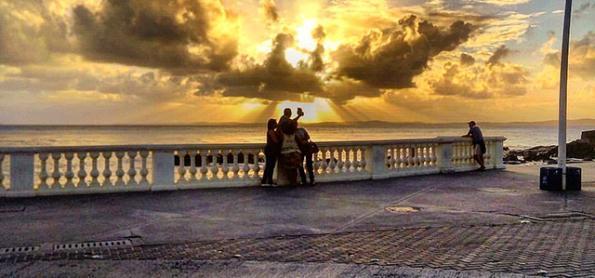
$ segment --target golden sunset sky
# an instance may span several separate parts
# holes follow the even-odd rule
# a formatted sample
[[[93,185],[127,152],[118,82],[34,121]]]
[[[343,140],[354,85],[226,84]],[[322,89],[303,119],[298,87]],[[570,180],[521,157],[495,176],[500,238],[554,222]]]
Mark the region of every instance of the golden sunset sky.
[[[306,122],[336,121],[449,122],[473,119],[480,121],[536,121],[556,119],[561,37],[564,1],[542,0],[290,0],[104,0],[0,0],[0,124],[175,124],[205,122],[257,122],[278,116],[283,107],[304,107]],[[595,0],[575,0],[570,51],[569,118],[595,118]]]

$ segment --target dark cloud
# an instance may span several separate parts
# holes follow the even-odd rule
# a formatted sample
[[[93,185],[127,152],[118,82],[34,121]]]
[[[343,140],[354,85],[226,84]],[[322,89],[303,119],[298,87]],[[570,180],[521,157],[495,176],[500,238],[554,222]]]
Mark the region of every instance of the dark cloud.
[[[380,88],[407,88],[414,87],[412,79],[423,72],[427,67],[428,61],[443,51],[452,51],[459,45],[467,40],[473,30],[473,26],[460,20],[451,24],[449,28],[443,29],[438,27],[427,21],[420,21],[413,15],[400,20],[398,25],[381,31],[372,32],[362,38],[358,45],[352,46],[341,46],[334,55],[338,65],[337,75],[364,82],[373,87]]]
[[[323,43],[326,35],[323,27],[319,24],[312,32],[312,37],[317,40],[317,45],[315,50],[311,53],[310,60],[310,68],[315,71],[322,71],[324,68],[324,62],[322,57],[325,51]]]
[[[282,33],[277,35],[273,42],[273,47],[267,58],[263,64],[252,66],[245,70],[237,70],[219,74],[216,79],[216,88],[222,91],[224,96],[237,96],[266,99],[272,100],[299,99],[301,93],[318,93],[322,91],[322,83],[312,70],[306,67],[300,67],[294,68],[285,58],[285,50],[294,43],[293,36]]]
[[[471,55],[464,53],[462,53],[460,59],[461,66],[462,65],[466,66],[473,65],[475,62],[475,58]]]
[[[388,29],[373,31],[364,36],[357,45],[342,45],[332,54],[339,67],[328,72],[320,73],[326,68],[322,58],[325,50],[323,45],[326,34],[323,26],[318,26],[312,33],[313,38],[318,41],[316,49],[310,53],[310,59],[294,67],[285,60],[285,50],[294,44],[292,36],[288,34],[280,34],[275,38],[271,52],[262,64],[250,66],[246,69],[220,73],[214,81],[205,82],[199,93],[220,92],[226,96],[237,96],[275,100],[291,99],[298,100],[306,95],[326,97],[338,103],[343,103],[358,96],[371,97],[380,96],[384,89],[414,87],[412,79],[423,72],[432,58],[444,51],[451,51],[468,39],[474,27],[459,20],[446,28],[441,28],[426,21],[420,21],[414,16],[408,16],[399,21],[396,25]]]
[[[274,0],[261,0],[260,3],[261,8],[267,20],[271,22],[278,22],[279,20],[279,15],[278,10],[276,4]]]
[[[232,40],[218,40],[209,36],[212,17],[226,17],[225,11],[201,4],[199,1],[187,0],[107,0],[100,11],[95,13],[81,4],[74,9],[74,31],[80,42],[81,54],[91,60],[102,62],[111,62],[129,65],[168,69],[174,71],[225,70],[236,54],[236,43]]]
[[[487,64],[491,66],[497,64],[499,64],[501,60],[511,54],[511,50],[506,47],[505,45],[501,45],[492,55],[489,59],[488,58]]]
[[[6,74],[0,81],[0,93],[13,92],[28,92],[32,93],[65,91],[88,92],[117,95],[125,97],[132,97],[138,100],[147,100],[162,101],[168,99],[174,99],[194,90],[199,82],[192,77],[180,77],[151,71],[143,73],[132,71],[110,74],[101,71],[96,72],[85,69],[39,65],[22,66],[19,72]]]
[[[66,23],[60,18],[51,14],[41,1],[9,1],[0,4],[0,64],[17,65],[22,65],[47,62],[53,52],[69,52],[71,47],[68,40]]]

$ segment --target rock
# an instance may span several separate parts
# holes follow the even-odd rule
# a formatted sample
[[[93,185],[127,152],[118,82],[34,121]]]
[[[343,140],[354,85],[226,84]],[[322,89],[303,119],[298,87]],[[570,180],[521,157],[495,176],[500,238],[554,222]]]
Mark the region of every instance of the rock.
[[[557,153],[557,146],[537,146],[523,151],[523,156],[526,161],[542,161],[550,159],[550,157],[555,156]]]
[[[581,137],[581,141],[583,141],[586,143],[595,144],[595,130],[590,130],[592,131],[583,131]]]
[[[593,144],[585,142],[581,139],[567,144],[567,157],[572,158],[576,158],[581,159],[585,158],[592,157],[595,155],[595,148]]]
[[[558,147],[554,145],[551,146],[539,146],[523,150],[511,150],[505,153],[504,157],[504,161],[510,164],[519,162],[530,161],[541,161],[550,162],[552,157],[557,157]],[[567,158],[580,159],[590,161],[595,155],[595,144],[588,143],[581,139],[582,140],[577,140],[567,144]]]

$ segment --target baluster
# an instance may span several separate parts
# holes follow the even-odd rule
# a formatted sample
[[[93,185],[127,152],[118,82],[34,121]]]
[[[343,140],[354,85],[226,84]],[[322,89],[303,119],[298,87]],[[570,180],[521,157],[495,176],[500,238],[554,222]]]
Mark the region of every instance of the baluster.
[[[390,170],[391,169],[398,169],[398,167],[396,167],[396,161],[397,161],[396,157],[398,149],[398,147],[396,146],[391,146],[390,148],[389,146],[390,159],[386,158],[390,161],[388,162]]]
[[[228,150],[223,150],[222,153],[222,166],[223,180],[227,180],[229,179],[228,175],[229,171],[228,162]],[[257,163],[256,161],[255,163]]]
[[[210,151],[212,158],[212,163],[210,168],[212,176],[212,179],[219,179],[218,174],[219,170],[218,159],[218,155],[219,151],[214,151],[216,152]]]
[[[330,161],[328,167],[331,174],[336,172],[337,164],[336,155],[337,149],[335,148],[331,148],[330,151]]]
[[[345,149],[346,148],[342,147],[338,149],[338,156],[337,169],[339,173],[341,173],[345,170],[343,168],[345,163],[344,162],[343,151],[344,153]]]
[[[104,162],[104,169],[102,174],[103,174],[104,179],[103,184],[104,186],[112,184],[110,178],[112,174],[112,172],[110,168],[110,164],[109,162],[111,158],[112,154],[112,152],[110,151],[106,151],[101,154],[103,154]]]
[[[455,156],[455,160],[456,166],[459,166],[461,164],[462,156],[462,150],[460,142],[455,145],[456,152],[455,150],[456,155]]]
[[[411,145],[407,145],[407,168],[409,169],[413,167],[414,161],[413,154],[414,156],[413,150]]]
[[[467,164],[473,164],[473,159],[472,157],[474,152],[473,145],[467,145],[466,149],[465,147],[466,152]]]
[[[423,151],[421,146],[419,145],[415,145],[414,148],[414,163],[416,168],[422,168],[423,165],[422,164]]]
[[[319,174],[319,170],[321,166],[320,157],[320,151],[316,153],[313,153],[313,170],[315,174]]]
[[[208,179],[207,156],[208,156],[207,153],[209,153],[205,150],[200,150],[201,161],[201,165],[200,170],[201,175],[200,179],[202,180],[206,180]]]
[[[431,166],[430,151],[430,146],[431,145],[427,144],[423,146],[423,151],[424,155],[423,156],[423,166],[425,167],[429,167]]]
[[[124,179],[125,172],[123,169],[123,157],[125,156],[125,152],[123,151],[117,151],[116,150],[115,155],[117,159],[117,168],[116,173],[115,173],[117,178],[115,184],[117,186],[121,186],[125,184]]]
[[[456,146],[456,165],[459,166],[462,164],[463,154],[463,149],[461,144],[459,142]]]
[[[99,178],[98,162],[99,152],[90,152],[90,156],[92,160],[92,169],[90,173],[92,179],[90,185],[92,187],[100,186],[99,185],[98,176]]]
[[[254,159],[254,177],[252,177],[257,179],[260,178],[260,170],[261,168],[259,162],[260,154],[260,150],[255,150]]]
[[[321,174],[327,174],[327,170],[329,163],[327,163],[327,155],[328,149],[326,148],[325,147],[322,151],[322,162],[321,167],[322,171]]]
[[[352,172],[351,166],[352,164],[352,153],[353,147],[350,147],[346,149],[345,165],[345,171],[348,172]]]
[[[247,151],[243,151],[242,154],[243,154],[244,162],[242,170],[243,172],[243,179],[248,179],[249,177],[249,171],[250,169],[248,161],[248,156]]]
[[[54,164],[54,167],[52,175],[53,180],[52,189],[57,189],[61,187],[60,182],[61,173],[60,172],[60,167],[59,162],[61,157],[61,153],[52,153],[51,156],[53,160]]]
[[[147,185],[148,183],[148,176],[149,172],[147,166],[147,160],[149,153],[150,152],[146,150],[142,150],[140,151],[141,161],[141,165],[140,174],[141,178],[139,184],[143,185]]]
[[[425,163],[426,167],[428,167],[432,166],[432,156],[431,152],[432,146],[431,144],[427,144],[425,150]]]
[[[189,152],[190,158],[190,167],[188,170],[190,177],[189,181],[192,181],[190,182],[197,180],[196,174],[198,173],[198,170],[196,166],[197,162],[196,155],[197,157],[198,151],[194,150],[190,150]]]
[[[179,162],[178,171],[179,177],[178,182],[182,183],[188,181],[185,176],[187,171],[186,169],[185,162],[185,158],[187,154],[188,156],[188,152],[184,150],[180,150],[182,151],[178,151],[178,155],[180,163]]]
[[[39,188],[49,188],[49,186],[47,182],[47,180],[49,177],[49,175],[47,171],[47,167],[46,163],[49,156],[47,153],[39,153],[40,165],[40,175],[39,173],[40,183]]]
[[[457,166],[461,166],[459,165],[463,164],[464,154],[465,149],[463,145],[464,144],[459,143],[458,145],[457,143]]]
[[[233,157],[233,164],[232,169],[233,175],[233,179],[239,179],[239,171],[240,169],[238,161],[238,155],[237,151],[232,151]]]
[[[127,172],[129,179],[128,184],[138,184],[136,181],[136,177],[137,173],[135,164],[135,160],[137,155],[137,151],[129,151],[127,152],[129,159],[129,168]]]
[[[75,175],[72,166],[72,161],[74,157],[74,153],[68,152],[64,154],[64,156],[66,160],[66,170],[65,174],[66,182],[64,187],[74,187],[73,179]]]
[[[397,168],[401,171],[404,166],[404,148],[403,150],[402,146],[398,146],[397,149],[397,162],[396,160]]]
[[[471,154],[470,150],[472,149],[472,145],[466,144],[464,148],[464,164],[470,164],[471,160]]]
[[[360,169],[361,172],[366,171],[366,167],[367,163],[366,158],[366,151],[365,147],[361,147],[363,148],[360,148],[360,161],[358,162]]]
[[[87,153],[85,152],[80,152],[76,154],[79,160],[79,170],[77,173],[78,179],[77,187],[87,186],[85,179],[87,175],[85,168],[85,159],[87,155]]]

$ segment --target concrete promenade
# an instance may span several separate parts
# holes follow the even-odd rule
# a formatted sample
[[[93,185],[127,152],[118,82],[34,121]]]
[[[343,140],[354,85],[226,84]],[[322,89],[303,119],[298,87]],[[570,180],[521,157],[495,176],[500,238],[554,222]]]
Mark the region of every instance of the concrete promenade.
[[[32,252],[0,252],[0,275],[57,276],[80,274],[87,276],[137,276],[169,274],[207,276],[397,276],[401,277],[442,276],[459,277],[531,275],[565,276],[595,276],[595,163],[583,163],[583,192],[561,193],[543,192],[538,189],[538,166],[509,166],[507,170],[398,178],[388,180],[325,184],[314,187],[219,189],[150,193],[132,193],[109,195],[0,200],[0,247],[34,247]],[[76,248],[59,245],[65,243],[99,242],[117,240],[122,246]]]

